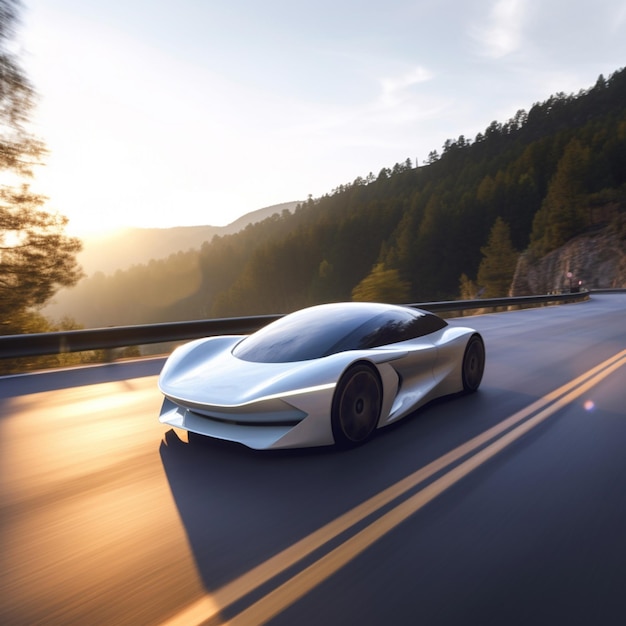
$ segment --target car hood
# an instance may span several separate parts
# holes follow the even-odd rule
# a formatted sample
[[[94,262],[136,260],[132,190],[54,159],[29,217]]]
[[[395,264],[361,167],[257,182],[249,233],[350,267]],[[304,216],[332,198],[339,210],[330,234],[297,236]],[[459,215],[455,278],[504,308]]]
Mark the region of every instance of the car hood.
[[[192,342],[176,350],[166,362],[159,379],[159,388],[163,394],[176,402],[191,406],[238,407],[246,404],[311,390],[318,387],[334,386],[340,374],[351,360],[350,355],[332,355],[326,358],[308,361],[281,363],[258,363],[241,360],[233,356],[232,349],[242,337],[215,337]]]

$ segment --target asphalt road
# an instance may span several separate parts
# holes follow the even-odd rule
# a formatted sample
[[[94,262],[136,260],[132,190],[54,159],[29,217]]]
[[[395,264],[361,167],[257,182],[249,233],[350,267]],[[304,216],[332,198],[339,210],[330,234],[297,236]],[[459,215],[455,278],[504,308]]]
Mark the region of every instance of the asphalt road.
[[[378,435],[366,445],[346,453],[327,449],[267,453],[178,433],[159,425],[158,360],[20,377],[0,378],[0,624],[176,625],[213,624],[333,625],[337,624],[512,625],[575,624],[622,625],[626,619],[626,295],[595,295],[590,302],[467,318],[452,323],[472,325],[485,335],[488,362],[479,393],[436,402]]]

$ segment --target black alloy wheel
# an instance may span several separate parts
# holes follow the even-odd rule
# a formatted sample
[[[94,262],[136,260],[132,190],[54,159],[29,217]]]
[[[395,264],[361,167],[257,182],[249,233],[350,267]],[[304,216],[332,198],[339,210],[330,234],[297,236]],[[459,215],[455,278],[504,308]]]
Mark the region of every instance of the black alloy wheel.
[[[474,392],[479,388],[483,375],[485,363],[485,350],[484,343],[479,334],[475,334],[470,339],[466,347],[462,367],[462,374],[463,388],[466,393],[470,393]]]
[[[341,447],[350,447],[361,444],[367,440],[376,428],[380,416],[382,401],[382,387],[378,374],[372,366],[364,363],[357,363],[349,368],[341,378],[336,388],[332,403],[331,422],[335,443]]]

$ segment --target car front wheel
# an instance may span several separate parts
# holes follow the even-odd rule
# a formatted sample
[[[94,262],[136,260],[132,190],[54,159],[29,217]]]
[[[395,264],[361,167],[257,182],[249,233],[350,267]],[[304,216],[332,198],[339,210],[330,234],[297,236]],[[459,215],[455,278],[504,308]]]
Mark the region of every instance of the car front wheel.
[[[351,447],[365,442],[376,428],[380,415],[382,400],[382,386],[377,373],[374,368],[364,363],[359,363],[350,367],[343,375],[337,385],[333,399],[331,416],[332,428],[335,441],[340,447]]]

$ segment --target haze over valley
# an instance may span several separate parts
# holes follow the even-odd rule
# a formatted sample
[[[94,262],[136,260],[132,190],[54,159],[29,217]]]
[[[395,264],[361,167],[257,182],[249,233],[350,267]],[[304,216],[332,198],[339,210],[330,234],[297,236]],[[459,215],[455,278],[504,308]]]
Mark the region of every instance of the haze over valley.
[[[285,211],[293,212],[299,202],[286,202],[249,212],[225,226],[200,225],[165,228],[127,228],[104,232],[100,234],[91,232],[82,237],[83,249],[77,256],[86,275],[90,276],[97,272],[108,274],[139,264],[145,264],[152,260],[164,259],[175,253],[192,249],[199,250],[205,242],[210,242],[214,236],[222,236],[236,233],[248,226]]]

